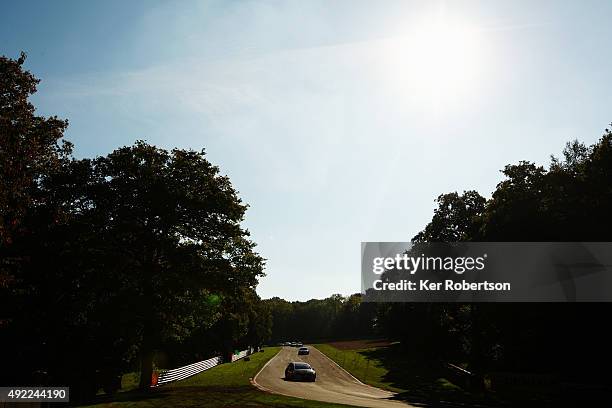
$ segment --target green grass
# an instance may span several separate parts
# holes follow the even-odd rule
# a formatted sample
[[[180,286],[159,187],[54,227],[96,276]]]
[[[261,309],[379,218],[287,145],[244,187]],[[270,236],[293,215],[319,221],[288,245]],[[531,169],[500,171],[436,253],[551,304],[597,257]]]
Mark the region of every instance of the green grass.
[[[121,387],[117,392],[122,392],[131,391],[137,389],[139,384],[139,372],[130,372],[122,375],[121,383]],[[103,396],[105,393],[102,387],[99,387],[97,394],[99,396]]]
[[[257,389],[250,384],[250,379],[279,351],[280,347],[271,347],[260,353],[256,353],[250,356],[250,361],[239,360],[233,363],[223,364],[184,380],[153,389],[147,392],[136,390],[122,392],[110,397],[99,397],[90,407],[152,408],[163,407],[205,407],[209,408],[228,407],[252,407],[256,408],[265,407],[288,408],[292,407],[313,408],[345,408],[349,406],[299,399],[266,393]],[[124,375],[122,382],[122,389],[128,389],[137,384],[137,379],[134,373]]]
[[[498,405],[499,401],[491,395],[471,393],[452,383],[444,377],[444,373],[437,365],[423,360],[416,355],[412,355],[404,350],[397,344],[386,347],[355,350],[340,350],[328,344],[318,344],[314,346],[361,381],[370,385],[397,393],[397,398],[411,403],[428,403],[444,401],[468,404]]]
[[[181,381],[167,385],[166,387],[173,388],[205,386],[218,387],[237,387],[250,384],[250,380],[265,364],[269,360],[278,353],[280,347],[265,348],[264,352],[254,353],[249,357],[249,361],[239,360],[233,363],[220,365],[197,375]]]
[[[122,376],[121,387],[121,391],[130,391],[135,389],[138,388],[139,382],[139,373],[135,372],[130,372],[132,373],[127,373]]]
[[[363,382],[376,387],[396,392],[406,391],[393,385],[391,381],[384,379],[388,376],[389,370],[377,359],[370,359],[363,351],[376,349],[350,350],[341,350],[327,344],[315,344],[315,347],[325,354],[358,379]]]

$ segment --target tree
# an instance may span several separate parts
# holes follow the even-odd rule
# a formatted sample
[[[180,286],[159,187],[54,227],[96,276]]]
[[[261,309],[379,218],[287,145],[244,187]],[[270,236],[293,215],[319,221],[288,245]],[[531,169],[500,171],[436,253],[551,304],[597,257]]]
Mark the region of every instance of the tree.
[[[41,350],[47,335],[47,320],[37,319],[62,299],[38,296],[45,288],[42,273],[54,268],[54,261],[39,270],[42,260],[49,252],[58,239],[49,239],[51,232],[64,223],[65,217],[60,208],[54,205],[44,185],[49,178],[61,171],[70,158],[72,145],[63,139],[63,133],[67,125],[67,121],[52,117],[46,118],[35,114],[35,109],[28,99],[35,93],[39,80],[23,68],[26,56],[23,52],[17,61],[0,55],[0,314],[0,336],[10,344],[18,344],[19,347],[7,348],[2,358],[14,378],[20,380],[24,378],[23,374],[45,367],[47,358]],[[31,321],[37,321],[39,325],[33,326]],[[54,299],[51,304],[46,303],[50,299]]]
[[[213,325],[216,321],[207,300],[210,295],[219,295],[229,301],[244,288],[254,288],[258,277],[263,275],[263,259],[253,251],[255,244],[248,239],[248,232],[240,226],[247,208],[238,197],[228,178],[219,175],[219,169],[206,161],[205,153],[175,149],[169,152],[138,141],[134,146],[121,148],[107,156],[93,160],[91,176],[80,202],[88,203],[84,216],[92,227],[96,237],[89,245],[102,254],[117,253],[119,261],[113,264],[104,263],[104,269],[94,272],[105,274],[121,284],[111,292],[120,294],[117,299],[131,299],[125,320],[130,322],[129,328],[138,332],[141,363],[141,387],[148,387],[151,380],[153,351],[165,340],[172,337],[183,338],[201,325]]]
[[[22,52],[19,60],[13,60],[0,55],[0,247],[12,242],[16,234],[24,232],[23,220],[31,210],[45,199],[38,193],[39,181],[60,166],[62,161],[68,158],[71,152],[72,144],[62,140],[64,131],[68,123],[55,117],[47,118],[35,115],[35,108],[29,101],[29,97],[36,92],[36,87],[39,82],[32,74],[22,68],[27,56]]]
[[[438,206],[434,211],[432,219],[423,230],[413,237],[413,242],[455,242],[472,238],[477,235],[479,224],[479,217],[484,213],[486,200],[475,191],[466,191],[461,195],[455,192],[441,195],[436,199]]]
[[[247,344],[254,347],[261,347],[266,341],[270,340],[272,333],[272,315],[268,304],[262,301],[254,291],[251,291],[251,296],[249,296],[249,309],[248,316],[249,318],[248,331],[245,339]]]
[[[42,179],[55,170],[70,156],[72,145],[62,139],[67,122],[56,117],[45,118],[35,115],[34,107],[29,101],[29,97],[36,92],[36,87],[39,82],[32,74],[22,68],[27,56],[22,52],[18,60],[13,60],[0,55],[0,289],[7,290],[9,285],[17,279],[18,269],[31,254],[15,252],[11,244],[22,235],[30,233],[38,226],[34,223],[28,226],[23,224],[27,217],[35,218],[34,213],[40,205],[44,204],[45,197],[40,194],[39,186]],[[0,327],[10,322],[11,316],[0,316]],[[52,222],[54,217],[43,221]],[[4,305],[0,305],[3,311],[7,310]]]
[[[264,311],[260,310],[254,289],[263,272],[264,261],[254,250],[255,245],[241,225],[247,206],[242,203],[227,177],[221,176],[218,169],[206,160],[204,152],[175,149],[169,152],[141,142],[117,150],[105,157],[77,160],[71,158],[71,145],[61,139],[68,122],[55,118],[38,117],[28,98],[35,91],[38,80],[22,69],[25,58],[23,53],[18,61],[0,57],[0,291],[1,308],[0,335],[11,346],[1,350],[5,369],[0,374],[0,380],[28,384],[70,385],[73,400],[83,400],[95,394],[100,385],[109,385],[138,358],[141,362],[141,386],[150,385],[153,352],[156,348],[177,345],[182,359],[212,352],[215,325],[237,315],[241,329],[227,339],[234,344],[246,335],[248,319],[257,336],[265,336]],[[193,346],[202,335],[206,337],[203,345]],[[254,301],[245,301],[250,293]]]

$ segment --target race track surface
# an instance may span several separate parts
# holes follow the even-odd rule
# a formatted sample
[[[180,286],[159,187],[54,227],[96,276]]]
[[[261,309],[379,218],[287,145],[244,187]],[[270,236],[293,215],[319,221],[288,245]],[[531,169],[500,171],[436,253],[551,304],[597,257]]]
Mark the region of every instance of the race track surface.
[[[303,356],[297,356],[297,348],[283,347],[279,353],[269,361],[253,380],[254,384],[265,391],[306,399],[374,408],[405,408],[411,406],[402,402],[389,400],[394,394],[390,392],[363,384],[314,347],[309,347],[311,355]],[[301,361],[309,363],[317,372],[316,383],[284,381],[284,371],[288,363],[293,361]]]

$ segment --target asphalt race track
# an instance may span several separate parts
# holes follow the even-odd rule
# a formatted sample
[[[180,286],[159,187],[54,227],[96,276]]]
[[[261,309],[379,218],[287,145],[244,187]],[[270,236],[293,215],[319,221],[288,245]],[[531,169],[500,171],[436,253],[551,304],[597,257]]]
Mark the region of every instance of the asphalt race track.
[[[411,406],[402,402],[390,400],[394,393],[366,385],[360,382],[315,348],[309,346],[310,355],[304,356],[297,356],[297,348],[283,347],[279,353],[269,361],[267,365],[257,374],[253,380],[254,385],[266,391],[306,399],[358,406],[380,408],[405,408]],[[316,382],[300,382],[284,381],[284,370],[290,361],[301,361],[309,363],[317,372]]]

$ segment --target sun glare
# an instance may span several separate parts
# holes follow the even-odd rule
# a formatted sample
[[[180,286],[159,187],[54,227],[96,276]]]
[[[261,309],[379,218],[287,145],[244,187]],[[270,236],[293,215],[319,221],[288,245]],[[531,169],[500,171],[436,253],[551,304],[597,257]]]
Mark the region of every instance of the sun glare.
[[[386,61],[385,72],[394,90],[402,93],[421,106],[439,110],[449,106],[468,102],[469,97],[478,89],[482,71],[482,60],[481,39],[476,28],[460,21],[444,17],[439,17],[414,25],[403,34],[389,40],[385,47],[384,61]]]

